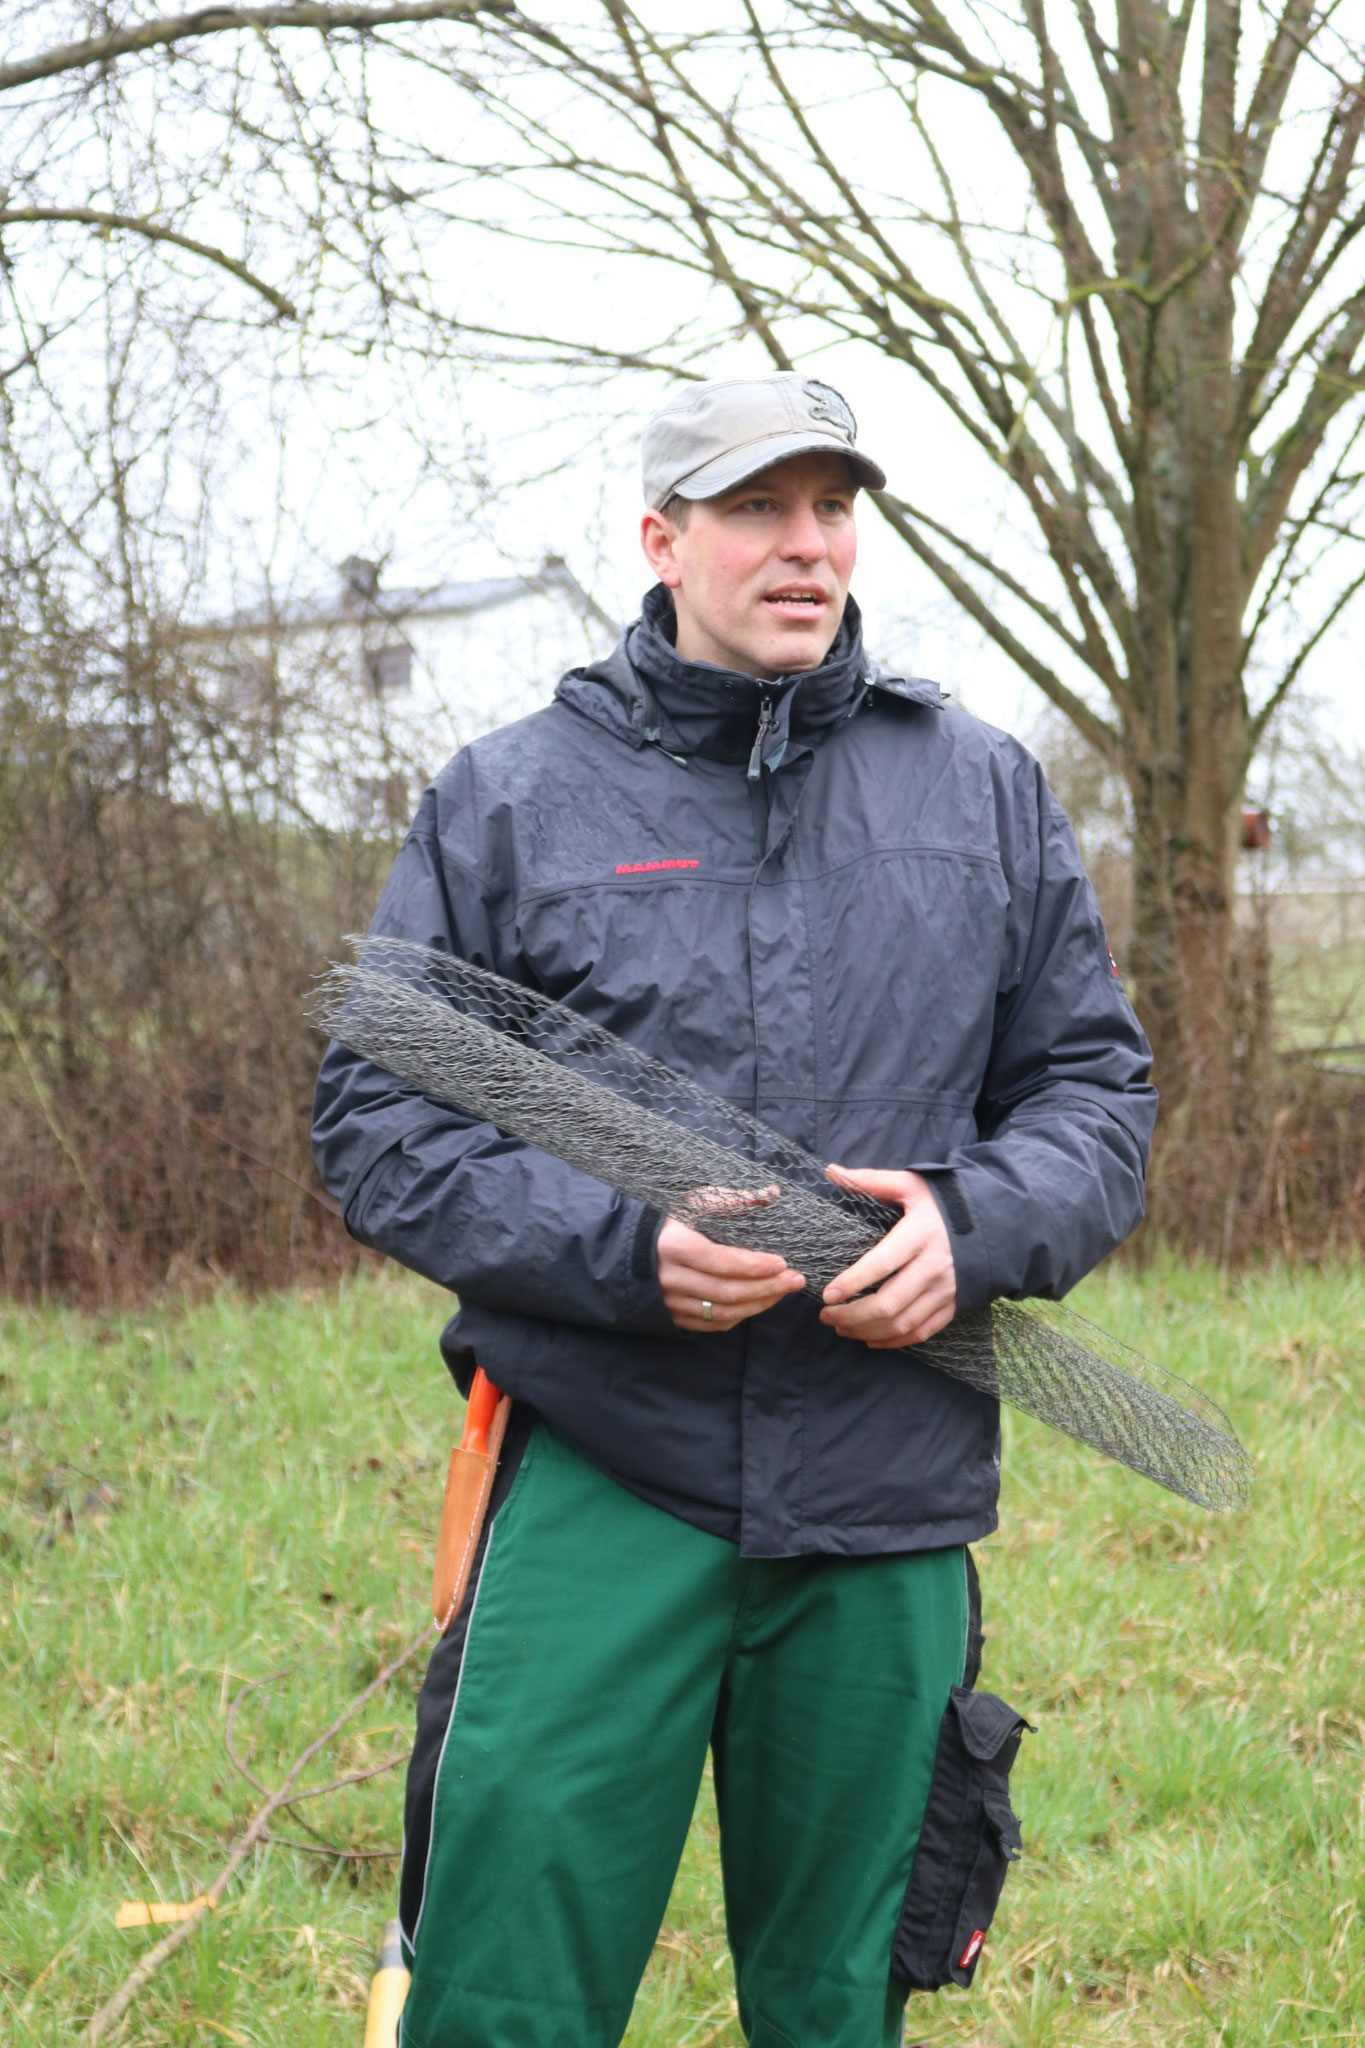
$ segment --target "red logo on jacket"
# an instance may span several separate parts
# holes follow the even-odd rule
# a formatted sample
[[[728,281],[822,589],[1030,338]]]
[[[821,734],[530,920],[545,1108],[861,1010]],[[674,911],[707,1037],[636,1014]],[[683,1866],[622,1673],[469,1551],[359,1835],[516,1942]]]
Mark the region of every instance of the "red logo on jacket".
[[[646,873],[674,870],[694,870],[699,868],[700,863],[698,859],[678,858],[667,858],[617,864],[615,871],[618,875]]]

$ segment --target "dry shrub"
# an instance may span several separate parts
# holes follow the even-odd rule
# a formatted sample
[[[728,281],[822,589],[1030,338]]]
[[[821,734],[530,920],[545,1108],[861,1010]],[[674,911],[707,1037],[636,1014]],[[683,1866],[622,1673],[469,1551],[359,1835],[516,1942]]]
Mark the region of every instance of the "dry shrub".
[[[25,662],[13,661],[0,694],[0,1292],[108,1303],[166,1285],[188,1288],[226,1276],[252,1287],[342,1270],[360,1256],[312,1168],[308,1131],[319,1044],[302,1019],[311,974],[341,952],[342,934],[366,925],[394,850],[387,840],[310,823],[282,800],[279,770],[214,791],[202,771],[208,742],[191,693],[160,671],[131,716],[100,722],[77,691],[65,707],[47,669],[35,685]],[[1150,1184],[1150,1220],[1142,1239],[1235,1263],[1270,1255],[1299,1259],[1357,1250],[1365,1240],[1365,1083],[1273,1052],[1271,970],[1263,930],[1245,935],[1237,984],[1235,1125],[1216,1161],[1195,1149],[1180,1105],[1164,1106]],[[1106,874],[1117,922],[1122,871]]]
[[[345,834],[306,829],[275,815],[173,793],[176,776],[137,758],[138,744],[45,715],[20,718],[12,695],[0,773],[0,1289],[15,1296],[115,1301],[161,1285],[229,1275],[249,1285],[271,1285],[350,1263],[357,1254],[313,1171],[307,1135],[319,1044],[302,1022],[301,1005],[311,974],[340,948],[341,933],[366,920],[393,848]]]
[[[1240,932],[1234,990],[1235,1093],[1231,1128],[1212,1161],[1190,1137],[1188,1104],[1163,1105],[1149,1178],[1149,1218],[1143,1246],[1166,1242],[1183,1253],[1214,1257],[1227,1266],[1278,1256],[1297,1262],[1357,1254],[1365,1243],[1365,1076],[1332,1056],[1276,1049],[1272,958],[1263,917]]]
[[[1211,1256],[1230,1266],[1273,1257],[1302,1262],[1358,1254],[1365,1245],[1365,1081],[1320,1070],[1305,1060],[1277,1058],[1270,1069],[1271,1089],[1245,1110],[1214,1175],[1191,1153],[1179,1109],[1161,1120],[1149,1181],[1149,1220],[1143,1239],[1148,1248],[1161,1241],[1187,1254]],[[1211,1184],[1223,1188],[1219,1201],[1211,1203],[1206,1192]]]

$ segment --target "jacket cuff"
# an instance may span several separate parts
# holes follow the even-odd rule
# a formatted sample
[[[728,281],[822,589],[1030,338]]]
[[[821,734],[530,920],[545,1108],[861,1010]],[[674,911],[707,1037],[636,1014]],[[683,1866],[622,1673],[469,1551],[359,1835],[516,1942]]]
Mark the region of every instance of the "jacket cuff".
[[[925,1180],[944,1220],[953,1257],[957,1292],[956,1312],[986,1307],[994,1299],[989,1244],[984,1227],[972,1210],[960,1176],[953,1168],[930,1165],[916,1165],[910,1168]]]
[[[666,1219],[664,1212],[631,1201],[639,1211],[638,1219],[630,1237],[628,1271],[634,1294],[641,1311],[659,1321],[661,1327],[672,1329],[672,1322],[663,1304],[657,1269],[657,1240]]]

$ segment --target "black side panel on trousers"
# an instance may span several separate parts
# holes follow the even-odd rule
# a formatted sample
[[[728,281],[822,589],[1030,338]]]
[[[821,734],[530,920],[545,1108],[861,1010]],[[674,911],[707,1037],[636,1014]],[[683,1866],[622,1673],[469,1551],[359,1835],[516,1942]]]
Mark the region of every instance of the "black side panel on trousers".
[[[985,1642],[983,1627],[979,1577],[970,1548],[964,1545],[964,1558],[968,1597],[968,1627],[962,1684],[970,1689],[975,1687],[980,1674]]]
[[[941,1726],[928,1802],[892,1949],[892,1972],[913,1989],[933,1992],[949,1983],[970,1984],[1010,1865],[1022,1850],[1018,1824],[1009,1799],[1008,1776],[1027,1721],[995,1695],[975,1692],[965,1685],[953,1688]]]
[[[489,1509],[471,1567],[465,1600],[448,1633],[437,1639],[417,1704],[417,1730],[406,1778],[403,1854],[400,1881],[399,1918],[405,1939],[411,1943],[422,1901],[430,1836],[436,1773],[457,1690],[473,1599],[493,1523],[512,1486],[536,1418],[533,1409],[514,1402],[490,1498]],[[433,1546],[440,1512],[440,1500],[433,1495],[431,1520]]]

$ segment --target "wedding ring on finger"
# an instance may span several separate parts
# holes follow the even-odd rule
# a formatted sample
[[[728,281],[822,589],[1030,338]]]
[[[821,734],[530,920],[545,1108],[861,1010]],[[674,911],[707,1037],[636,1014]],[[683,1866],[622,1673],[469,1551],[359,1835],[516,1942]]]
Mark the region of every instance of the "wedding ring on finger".
[[[710,1323],[713,1319],[713,1304],[710,1300],[702,1299],[700,1304],[702,1317],[703,1321]]]

